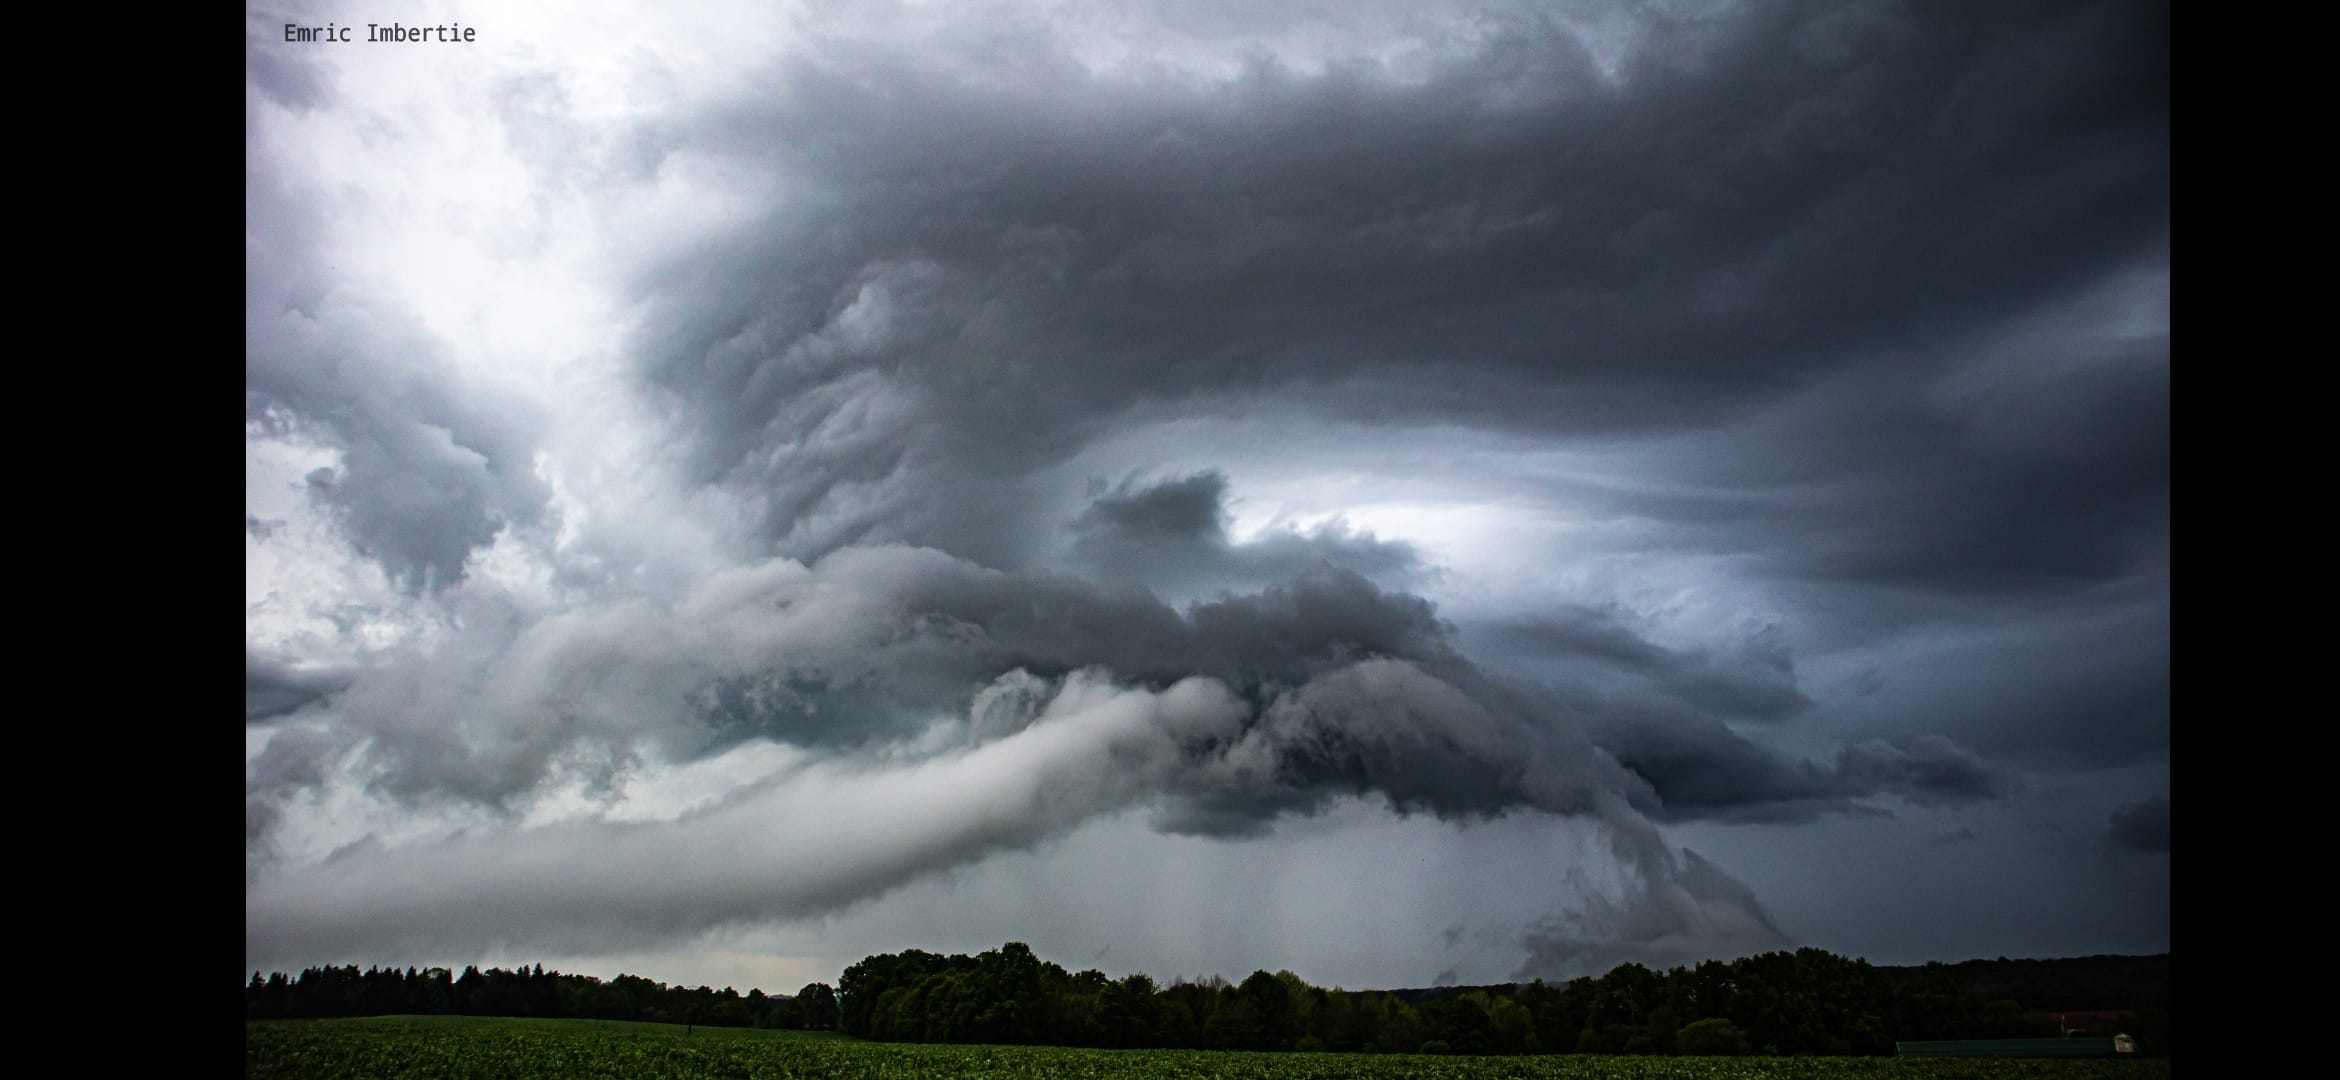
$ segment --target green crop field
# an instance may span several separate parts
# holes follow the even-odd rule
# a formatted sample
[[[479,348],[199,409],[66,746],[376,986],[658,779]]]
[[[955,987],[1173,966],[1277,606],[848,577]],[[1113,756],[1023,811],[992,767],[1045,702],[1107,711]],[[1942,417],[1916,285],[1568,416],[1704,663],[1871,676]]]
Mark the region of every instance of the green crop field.
[[[1096,1080],[1261,1080],[1547,1078],[1554,1080],[1609,1080],[1899,1077],[1968,1080],[2167,1080],[2168,1060],[2083,1060],[1619,1057],[1615,1056],[1469,1057],[1154,1050],[1116,1051],[1035,1047],[878,1044],[828,1034],[608,1021],[410,1016],[246,1023],[247,1078],[479,1078],[483,1080],[567,1080],[571,1078],[817,1078],[968,1077],[1019,1080],[1060,1077]]]

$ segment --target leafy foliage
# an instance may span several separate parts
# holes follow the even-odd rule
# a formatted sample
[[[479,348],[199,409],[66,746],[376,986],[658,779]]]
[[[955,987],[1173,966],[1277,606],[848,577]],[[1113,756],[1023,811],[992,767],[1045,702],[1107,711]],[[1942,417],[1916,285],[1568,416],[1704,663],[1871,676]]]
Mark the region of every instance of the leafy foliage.
[[[1865,962],[1807,948],[1660,972],[1632,963],[1560,986],[1474,988],[1436,997],[1320,988],[1286,972],[1255,971],[1239,984],[1178,982],[1161,988],[1142,975],[1115,982],[1095,970],[1076,973],[1039,959],[1020,942],[975,957],[913,951],[869,957],[847,969],[838,983],[843,1032],[881,1041],[1248,1050],[1310,1050],[1480,1055],[1572,1052],[1620,1055],[1745,1054],[1754,1046],[1771,1055],[1893,1055],[1895,1040],[2022,1035],[2039,1020],[2012,999],[1978,1004],[1954,982],[1937,977],[1903,985]]]
[[[606,983],[595,977],[545,972],[540,964],[511,971],[466,967],[459,977],[445,969],[358,968],[354,966],[306,968],[297,979],[278,972],[264,979],[256,972],[247,987],[246,1018],[251,1020],[404,1014],[606,1019],[723,1027],[764,1027],[825,1030],[837,1027],[837,999],[828,984],[808,984],[793,998],[768,997],[758,989],[743,997],[734,989],[670,987],[643,977],[623,974]]]
[[[1256,971],[1235,985],[1219,979],[1161,985],[1141,972],[1116,980],[1094,970],[1071,972],[1014,941],[977,956],[914,951],[871,956],[845,969],[835,986],[814,982],[790,997],[677,987],[626,974],[609,981],[524,967],[516,971],[312,968],[295,978],[254,974],[246,993],[247,1020],[409,1013],[652,1021],[701,1026],[837,1031],[884,1042],[1453,1055],[1586,1054],[1627,1055],[1892,1055],[1896,1041],[2057,1035],[2056,1021],[2023,995],[2033,985],[2059,1000],[2082,992],[2114,997],[2115,985],[2060,975],[2051,962],[1982,962],[1895,972],[1811,948],[1660,971],[1632,963],[1563,984],[1358,993],[1314,986],[1289,971]],[[2150,1057],[2169,1052],[2166,1006],[2125,1013],[2118,1022]],[[2151,970],[2150,966],[2097,964],[2092,957],[2085,972]],[[2143,999],[2166,1002],[2166,963],[2158,986]]]

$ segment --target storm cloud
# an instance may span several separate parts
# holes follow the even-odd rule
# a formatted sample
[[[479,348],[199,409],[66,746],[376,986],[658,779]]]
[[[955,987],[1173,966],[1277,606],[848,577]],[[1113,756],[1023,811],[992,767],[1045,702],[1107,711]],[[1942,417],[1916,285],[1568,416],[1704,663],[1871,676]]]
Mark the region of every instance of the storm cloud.
[[[1229,482],[1223,474],[1208,471],[1148,484],[1131,480],[1100,489],[1073,522],[1069,558],[1086,576],[1141,585],[1165,596],[1280,582],[1323,566],[1343,569],[1385,584],[1411,584],[1427,571],[1418,552],[1405,543],[1385,541],[1335,520],[1304,530],[1286,525],[1234,544],[1229,533]]]
[[[790,196],[708,251],[644,277],[646,373],[692,409],[697,476],[758,489],[767,529],[796,552],[861,538],[930,542],[996,561],[998,524],[933,482],[948,475],[991,488],[1098,435],[1112,419],[1279,389],[1293,409],[1552,432],[1681,430],[1883,362],[1907,376],[1941,370],[1911,345],[1983,336],[2123,262],[2156,257],[2167,203],[2165,105],[2146,71],[2162,46],[2153,22],[2120,5],[1961,7],[1793,4],[1648,31],[1681,38],[1630,52],[1609,81],[1578,36],[1538,13],[1483,14],[1468,42],[1430,49],[1405,68],[1348,59],[1307,75],[1262,58],[1219,82],[1085,68],[1050,34],[916,54],[841,35],[775,69],[760,95],[660,134],[661,145],[791,180]],[[1857,390],[1859,412],[1799,419],[1835,427],[1821,447],[1848,486],[1867,468],[1897,478],[1870,534],[1814,554],[1818,571],[1872,577],[1975,562],[1978,577],[2080,566],[2073,544],[2015,544],[1982,531],[2030,517],[2000,474],[2022,461],[2038,492],[2085,489],[2075,469],[2118,473],[2109,501],[2151,480],[2155,428],[2123,425],[2160,387],[2150,357],[2048,384],[2116,425],[2122,441],[2102,448],[2077,430],[2042,447],[1980,445],[1939,402],[1909,402],[1914,431]],[[1781,480],[1800,464],[1780,447],[1747,460]],[[2070,379],[2106,380],[2147,400],[2115,403]],[[1934,470],[1949,484],[1903,498],[1911,468]]]
[[[309,496],[335,518],[359,552],[377,561],[398,586],[412,593],[440,589],[462,580],[470,557],[508,526],[538,521],[550,495],[532,463],[531,404],[503,398],[496,387],[464,379],[436,343],[395,300],[330,286],[333,276],[310,247],[320,229],[315,196],[283,186],[260,141],[247,143],[246,359],[245,422],[250,435],[322,445],[338,459],[303,476]]]
[[[259,654],[247,648],[245,682],[246,690],[245,717],[248,724],[292,713],[323,700],[346,685],[353,675],[350,671],[327,668],[301,668]]]
[[[1600,892],[1531,926],[1522,938],[1527,956],[1512,976],[1517,979],[1563,979],[1606,972],[1621,963],[1635,962],[1662,968],[1754,954],[1787,946],[1789,942],[1748,888],[1686,848],[1679,851],[1680,871],[1671,875],[1634,882],[1621,898]]]
[[[1930,937],[1831,938],[1857,887],[1747,884],[1856,834],[1877,850],[1999,849],[2011,814],[2140,850],[2168,850],[2169,200],[2167,11],[2108,2],[1960,4],[1816,0],[1682,12],[1666,5],[1354,4],[1332,13],[1232,4],[751,5],[687,15],[588,5],[532,28],[451,5],[482,42],[441,52],[280,47],[281,21],[352,20],[333,2],[248,15],[246,103],[246,935],[252,963],[471,961],[487,949],[662,950],[786,938],[805,964],[887,911],[943,911],[1009,861],[1062,883],[1017,937],[1104,956],[1067,927],[1160,922],[1171,896],[1105,902],[1100,834],[1174,871],[1306,849],[1376,851],[1403,917],[1286,961],[1280,939],[1214,941],[1213,964],[1359,964],[1312,978],[1475,982],[1734,955],[1818,938],[1889,963],[1997,954],[1986,900]],[[1552,866],[1452,853],[1541,831],[1588,843]],[[2024,848],[2029,882],[2097,865]],[[2167,949],[2164,888],[2158,940],[2092,938],[2077,950]],[[1186,902],[1231,918],[1229,889]],[[1137,970],[1173,952],[1112,951]],[[2006,903],[2058,905],[2052,883]]]

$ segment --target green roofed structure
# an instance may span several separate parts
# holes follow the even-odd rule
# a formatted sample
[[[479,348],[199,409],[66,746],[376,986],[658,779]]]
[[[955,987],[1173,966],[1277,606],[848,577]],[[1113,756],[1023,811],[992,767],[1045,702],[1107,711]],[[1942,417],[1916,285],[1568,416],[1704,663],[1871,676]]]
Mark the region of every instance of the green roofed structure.
[[[2024,1038],[2004,1039],[1916,1041],[1896,1042],[1896,1055],[1903,1057],[2100,1057],[2134,1053],[2134,1043],[2128,1035],[2107,1037]]]

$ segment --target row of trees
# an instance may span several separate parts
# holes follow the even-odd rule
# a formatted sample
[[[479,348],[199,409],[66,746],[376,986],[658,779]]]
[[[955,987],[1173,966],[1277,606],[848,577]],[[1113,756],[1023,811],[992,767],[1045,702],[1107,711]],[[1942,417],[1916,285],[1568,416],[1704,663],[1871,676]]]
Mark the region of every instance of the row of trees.
[[[1350,992],[1313,986],[1288,971],[1256,971],[1237,985],[1217,979],[1159,985],[1142,972],[1114,980],[1095,970],[1074,973],[1038,958],[1019,942],[974,957],[914,951],[870,957],[846,969],[837,985],[841,1030],[865,1038],[899,1041],[1374,1052],[1891,1055],[1897,1040],[2057,1036],[2056,1023],[2009,999],[1980,1000],[1948,965],[1930,965],[1911,979],[1894,978],[1865,962],[1809,948],[1658,971],[1630,962],[1599,977],[1450,993]],[[2144,1049],[2166,1051],[2166,1009],[2132,1016]]]
[[[311,967],[293,978],[279,971],[264,978],[256,971],[247,987],[246,1014],[249,1019],[311,1018],[401,1014],[440,1014],[611,1019],[744,1027],[832,1029],[837,1025],[837,998],[829,984],[811,983],[793,997],[774,997],[754,988],[744,996],[731,988],[669,986],[643,977],[623,974],[608,982],[593,977],[544,971],[541,964],[512,971],[467,967],[459,976],[446,969],[359,967]]]
[[[1472,989],[1356,993],[1314,986],[1288,971],[1256,971],[1237,985],[1218,978],[1158,984],[1143,972],[1116,979],[1043,961],[1021,942],[973,956],[911,951],[869,957],[845,969],[835,988],[814,982],[791,997],[667,985],[627,974],[610,981],[522,966],[517,971],[330,967],[251,978],[245,1008],[252,1019],[436,1013],[639,1020],[719,1026],[821,1029],[890,1041],[1377,1052],[1711,1054],[1892,1054],[1895,1040],[2056,1036],[2049,1008],[2123,1008],[2140,1001],[2121,1022],[2145,1053],[2168,1053],[2167,958],[2098,971],[2029,968],[2007,961],[1886,969],[1811,948],[1659,971],[1628,962],[1597,978]]]

